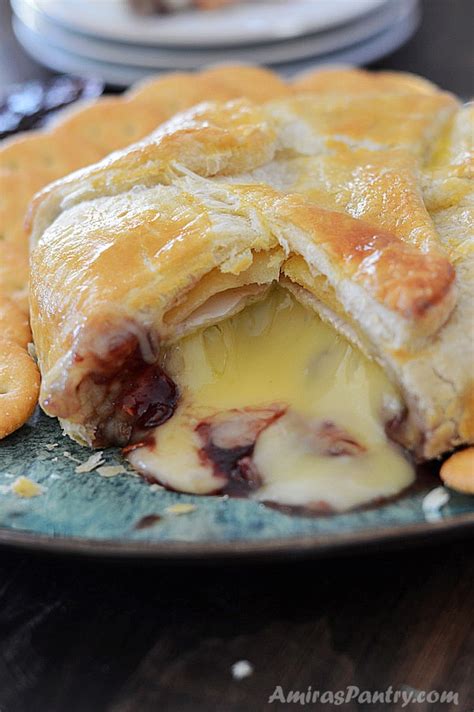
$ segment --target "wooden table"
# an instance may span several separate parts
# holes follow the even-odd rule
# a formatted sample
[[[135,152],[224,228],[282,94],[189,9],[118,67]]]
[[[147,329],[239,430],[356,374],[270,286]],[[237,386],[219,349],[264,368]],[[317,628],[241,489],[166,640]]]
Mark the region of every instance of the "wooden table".
[[[458,692],[459,704],[412,704],[404,709],[417,711],[448,710],[463,712],[474,709],[474,559],[472,539],[425,548],[307,562],[170,567],[41,557],[21,552],[0,552],[0,712],[209,712],[252,712],[256,710],[301,709],[301,704],[267,703],[279,684],[286,696],[289,691],[345,691],[349,685],[371,692],[388,689]],[[472,45],[473,0],[426,0],[424,24],[411,42],[376,66],[416,71],[462,95],[470,95],[474,73]],[[25,56],[10,34],[6,1],[0,0],[0,86],[48,74]],[[342,705],[308,704],[303,709],[356,711],[401,710],[401,704],[365,704],[362,699]],[[233,679],[231,666],[243,658],[253,664],[253,674],[241,680]]]

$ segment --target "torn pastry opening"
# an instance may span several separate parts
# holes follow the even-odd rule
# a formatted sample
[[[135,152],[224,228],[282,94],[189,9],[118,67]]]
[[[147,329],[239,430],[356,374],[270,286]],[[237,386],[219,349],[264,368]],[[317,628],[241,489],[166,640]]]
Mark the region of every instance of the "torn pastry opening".
[[[226,494],[323,512],[342,511],[395,496],[414,481],[414,470],[405,453],[388,436],[392,424],[404,416],[403,400],[380,367],[345,339],[282,285],[275,283],[258,292],[235,288],[212,297],[188,316],[194,328],[178,339],[163,344],[159,364],[180,391],[174,414],[146,438],[127,449],[126,458],[148,479],[175,490],[200,494]],[[222,306],[221,319],[216,320],[216,304]]]
[[[381,368],[280,286],[235,287],[213,295],[187,316],[186,335],[155,350],[133,326],[115,335],[109,323],[107,353],[101,356],[98,342],[88,353],[95,360],[92,370],[76,387],[82,414],[93,406],[86,423],[70,431],[88,440],[93,429],[94,445],[129,445],[127,456],[132,465],[150,479],[176,490],[201,494],[227,493],[285,505],[309,508],[319,512],[340,511],[396,495],[413,481],[413,468],[402,451],[387,436],[388,426],[403,415],[403,402]]]
[[[183,293],[164,313],[159,338],[152,326],[116,314],[88,326],[73,353],[74,367],[61,393],[51,392],[43,403],[47,411],[60,417],[67,433],[93,446],[117,445],[125,448],[126,457],[146,478],[178,491],[201,494],[227,494],[322,512],[342,511],[395,496],[414,481],[414,470],[405,452],[391,440],[390,433],[404,418],[404,401],[381,367],[366,355],[363,338],[352,323],[332,310],[326,293],[324,322],[316,312],[320,307],[316,289],[327,290],[324,280],[312,280],[310,293],[296,257],[287,259],[279,247],[269,255],[252,254],[248,265],[235,274],[214,269]]]

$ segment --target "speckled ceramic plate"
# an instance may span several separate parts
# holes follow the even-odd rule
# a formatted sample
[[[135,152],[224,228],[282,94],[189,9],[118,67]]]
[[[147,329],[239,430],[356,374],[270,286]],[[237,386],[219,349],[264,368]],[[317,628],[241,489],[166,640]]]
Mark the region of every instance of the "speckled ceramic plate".
[[[0,443],[0,544],[46,550],[131,557],[178,558],[182,559],[270,555],[327,554],[342,550],[392,544],[404,544],[413,539],[431,540],[435,535],[466,534],[474,532],[474,498],[451,492],[449,500],[435,521],[427,520],[422,504],[427,492],[440,485],[435,472],[424,477],[417,487],[395,501],[373,509],[323,517],[305,517],[286,514],[249,500],[191,496],[154,488],[130,472],[106,478],[96,471],[80,474],[75,472],[78,463],[86,461],[90,453],[63,436],[57,423],[38,412],[26,426]],[[12,483],[24,475],[41,486],[42,494],[25,499],[12,492]],[[125,465],[118,451],[108,450],[103,453],[107,465]],[[176,503],[192,503],[196,509],[180,515],[166,511]]]

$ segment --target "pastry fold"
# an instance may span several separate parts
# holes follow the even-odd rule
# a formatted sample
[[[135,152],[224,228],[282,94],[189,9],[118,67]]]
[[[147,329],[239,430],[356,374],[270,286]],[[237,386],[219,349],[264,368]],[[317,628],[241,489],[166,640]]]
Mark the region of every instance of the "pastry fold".
[[[160,356],[163,345],[239,311],[248,303],[262,298],[272,283],[280,281],[307,307],[317,312],[384,368],[403,395],[407,410],[391,426],[392,436],[422,458],[429,458],[473,439],[472,340],[472,258],[464,219],[473,199],[465,149],[455,147],[464,140],[462,110],[449,94],[421,92],[353,95],[301,96],[258,105],[246,100],[203,104],[172,119],[144,140],[48,187],[35,198],[31,213],[31,315],[36,349],[43,378],[40,401],[46,413],[61,418],[67,432],[88,445],[128,444],[171,415],[180,387],[169,380]]]

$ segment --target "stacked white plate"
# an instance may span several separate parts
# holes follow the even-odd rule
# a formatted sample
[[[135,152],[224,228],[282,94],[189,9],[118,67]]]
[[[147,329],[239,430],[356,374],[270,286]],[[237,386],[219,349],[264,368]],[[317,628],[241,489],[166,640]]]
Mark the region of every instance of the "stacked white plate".
[[[17,37],[28,53],[41,63],[57,71],[79,74],[93,74],[114,85],[126,86],[147,75],[172,70],[184,71],[221,63],[258,63],[274,67],[287,76],[324,63],[366,64],[392,51],[406,41],[416,29],[419,19],[419,0],[253,0],[211,12],[186,11],[170,15],[141,16],[132,12],[125,0],[12,0],[14,14],[13,25]]]

